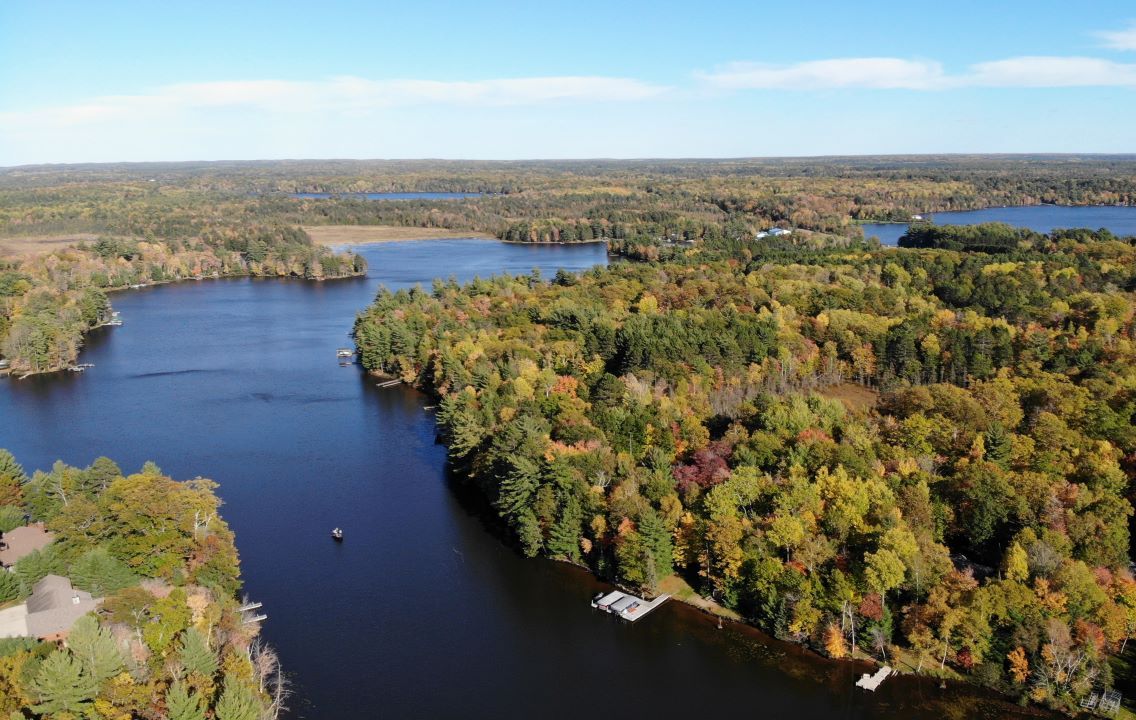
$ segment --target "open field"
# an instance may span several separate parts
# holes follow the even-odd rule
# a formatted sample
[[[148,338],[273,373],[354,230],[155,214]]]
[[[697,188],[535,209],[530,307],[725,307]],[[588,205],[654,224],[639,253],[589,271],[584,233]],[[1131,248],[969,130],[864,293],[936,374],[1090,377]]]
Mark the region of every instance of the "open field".
[[[14,237],[0,238],[0,257],[24,257],[34,255],[38,253],[61,249],[79,242],[96,240],[97,236],[89,233],[71,233],[73,234]]]
[[[304,229],[316,243],[328,246],[414,240],[460,238],[493,239],[493,235],[476,231],[376,225],[372,226],[347,226],[305,226]]]
[[[819,394],[832,399],[841,401],[852,412],[865,413],[875,407],[879,397],[879,393],[871,389],[851,383],[844,383],[839,385],[829,386],[818,390]]]

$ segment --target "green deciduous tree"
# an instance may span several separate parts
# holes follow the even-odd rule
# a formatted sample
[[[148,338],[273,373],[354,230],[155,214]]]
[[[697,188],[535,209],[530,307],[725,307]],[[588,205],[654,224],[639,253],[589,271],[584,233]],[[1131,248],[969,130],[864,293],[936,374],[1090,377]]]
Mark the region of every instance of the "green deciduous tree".
[[[20,501],[22,484],[28,480],[21,465],[19,465],[9,451],[0,448],[0,505],[17,505]]]

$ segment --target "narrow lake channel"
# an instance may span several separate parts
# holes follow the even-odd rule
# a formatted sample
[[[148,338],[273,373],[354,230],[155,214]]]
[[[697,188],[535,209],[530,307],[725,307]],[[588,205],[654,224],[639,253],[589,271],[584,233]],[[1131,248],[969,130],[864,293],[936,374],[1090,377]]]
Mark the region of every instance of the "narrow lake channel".
[[[290,718],[528,718],[732,716],[834,720],[838,718],[995,718],[1024,712],[980,690],[909,677],[888,680],[875,695],[852,687],[861,667],[829,662],[741,626],[718,630],[713,619],[673,602],[632,626],[592,610],[587,601],[605,586],[576,568],[548,561],[526,560],[502,541],[448,483],[444,448],[437,444],[428,398],[406,388],[380,389],[355,366],[338,367],[334,350],[346,344],[355,313],[367,305],[380,284],[397,289],[451,274],[462,280],[504,272],[576,270],[607,262],[604,245],[526,247],[487,241],[439,240],[364,246],[371,269],[367,278],[322,283],[240,279],[184,283],[115,294],[113,300],[126,325],[95,332],[81,358],[95,367],[85,373],[0,381],[0,441],[31,471],[59,459],[82,466],[105,454],[129,472],[151,459],[179,480],[202,475],[220,481],[225,515],[236,532],[248,595],[264,604],[266,638],[277,647],[294,684]],[[342,545],[328,537],[333,526],[345,528]]]

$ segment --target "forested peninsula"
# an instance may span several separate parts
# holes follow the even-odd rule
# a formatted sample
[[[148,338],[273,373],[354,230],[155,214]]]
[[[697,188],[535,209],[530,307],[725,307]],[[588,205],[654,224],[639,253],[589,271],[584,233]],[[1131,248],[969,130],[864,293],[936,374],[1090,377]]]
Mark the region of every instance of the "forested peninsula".
[[[1113,684],[1109,656],[1122,650],[1136,626],[1136,586],[1129,565],[1132,478],[1136,477],[1135,246],[1106,232],[1062,231],[1048,236],[989,227],[912,232],[901,244],[935,249],[878,249],[853,241],[820,248],[781,238],[730,240],[668,250],[668,261],[621,263],[577,275],[492,277],[467,284],[437,281],[431,290],[383,291],[355,325],[362,363],[374,373],[401,378],[441,398],[437,417],[457,474],[482,493],[524,553],[578,562],[625,586],[677,593],[686,584],[782,639],[803,643],[834,658],[868,655],[910,671],[965,678],[1028,700],[1071,711],[1089,691]]]
[[[0,717],[16,719],[51,718],[147,718],[177,720],[262,720],[279,716],[288,692],[274,651],[258,639],[259,623],[241,609],[239,564],[233,534],[219,514],[220,501],[210,480],[173,481],[152,463],[127,476],[108,458],[98,458],[86,469],[59,464],[29,477],[9,452],[0,450],[0,530],[5,536],[4,560],[21,555],[8,569],[0,568],[0,607],[5,630],[11,632],[13,613],[27,613],[25,637],[0,638]],[[37,537],[38,550],[28,547],[27,537]]]

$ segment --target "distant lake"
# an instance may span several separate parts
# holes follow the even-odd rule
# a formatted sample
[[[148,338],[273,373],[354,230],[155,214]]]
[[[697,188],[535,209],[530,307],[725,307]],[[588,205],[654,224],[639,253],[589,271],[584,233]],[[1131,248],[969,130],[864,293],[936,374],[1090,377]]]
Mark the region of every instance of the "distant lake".
[[[1094,230],[1106,228],[1118,236],[1136,235],[1136,206],[1078,206],[1038,205],[1034,206],[1002,207],[968,211],[931,213],[931,219],[937,225],[970,225],[993,222],[1000,222],[1045,233],[1061,228],[1089,228]],[[883,245],[896,246],[900,237],[907,231],[908,225],[900,223],[866,223],[862,225],[865,238],[877,236]]]
[[[499,538],[495,524],[450,480],[444,447],[435,442],[434,399],[406,387],[381,388],[357,366],[339,367],[335,348],[348,345],[354,316],[372,300],[380,285],[400,290],[453,274],[460,282],[499,273],[578,271],[608,262],[604,245],[525,245],[473,240],[429,240],[359,246],[370,267],[366,277],[323,282],[241,278],[162,285],[112,295],[125,325],[91,332],[81,358],[92,370],[0,381],[0,446],[9,448],[28,470],[50,467],[55,458],[84,466],[103,453],[132,473],[150,458],[176,478],[209,477],[219,481],[225,516],[235,531],[248,596],[265,604],[264,636],[277,648],[295,691],[286,720],[541,718],[793,717],[797,720],[922,720],[1039,717],[981,689],[904,674],[869,694],[852,685],[868,665],[832,662],[738,624],[719,629],[713,618],[673,601],[634,626],[590,608],[591,597],[611,587],[569,564],[526,558]],[[345,530],[345,542],[333,543],[328,532],[337,525]]]
[[[381,200],[442,200],[465,199],[479,197],[484,193],[432,192],[382,192],[378,193],[292,193],[291,197],[302,199],[320,199],[335,198]]]

